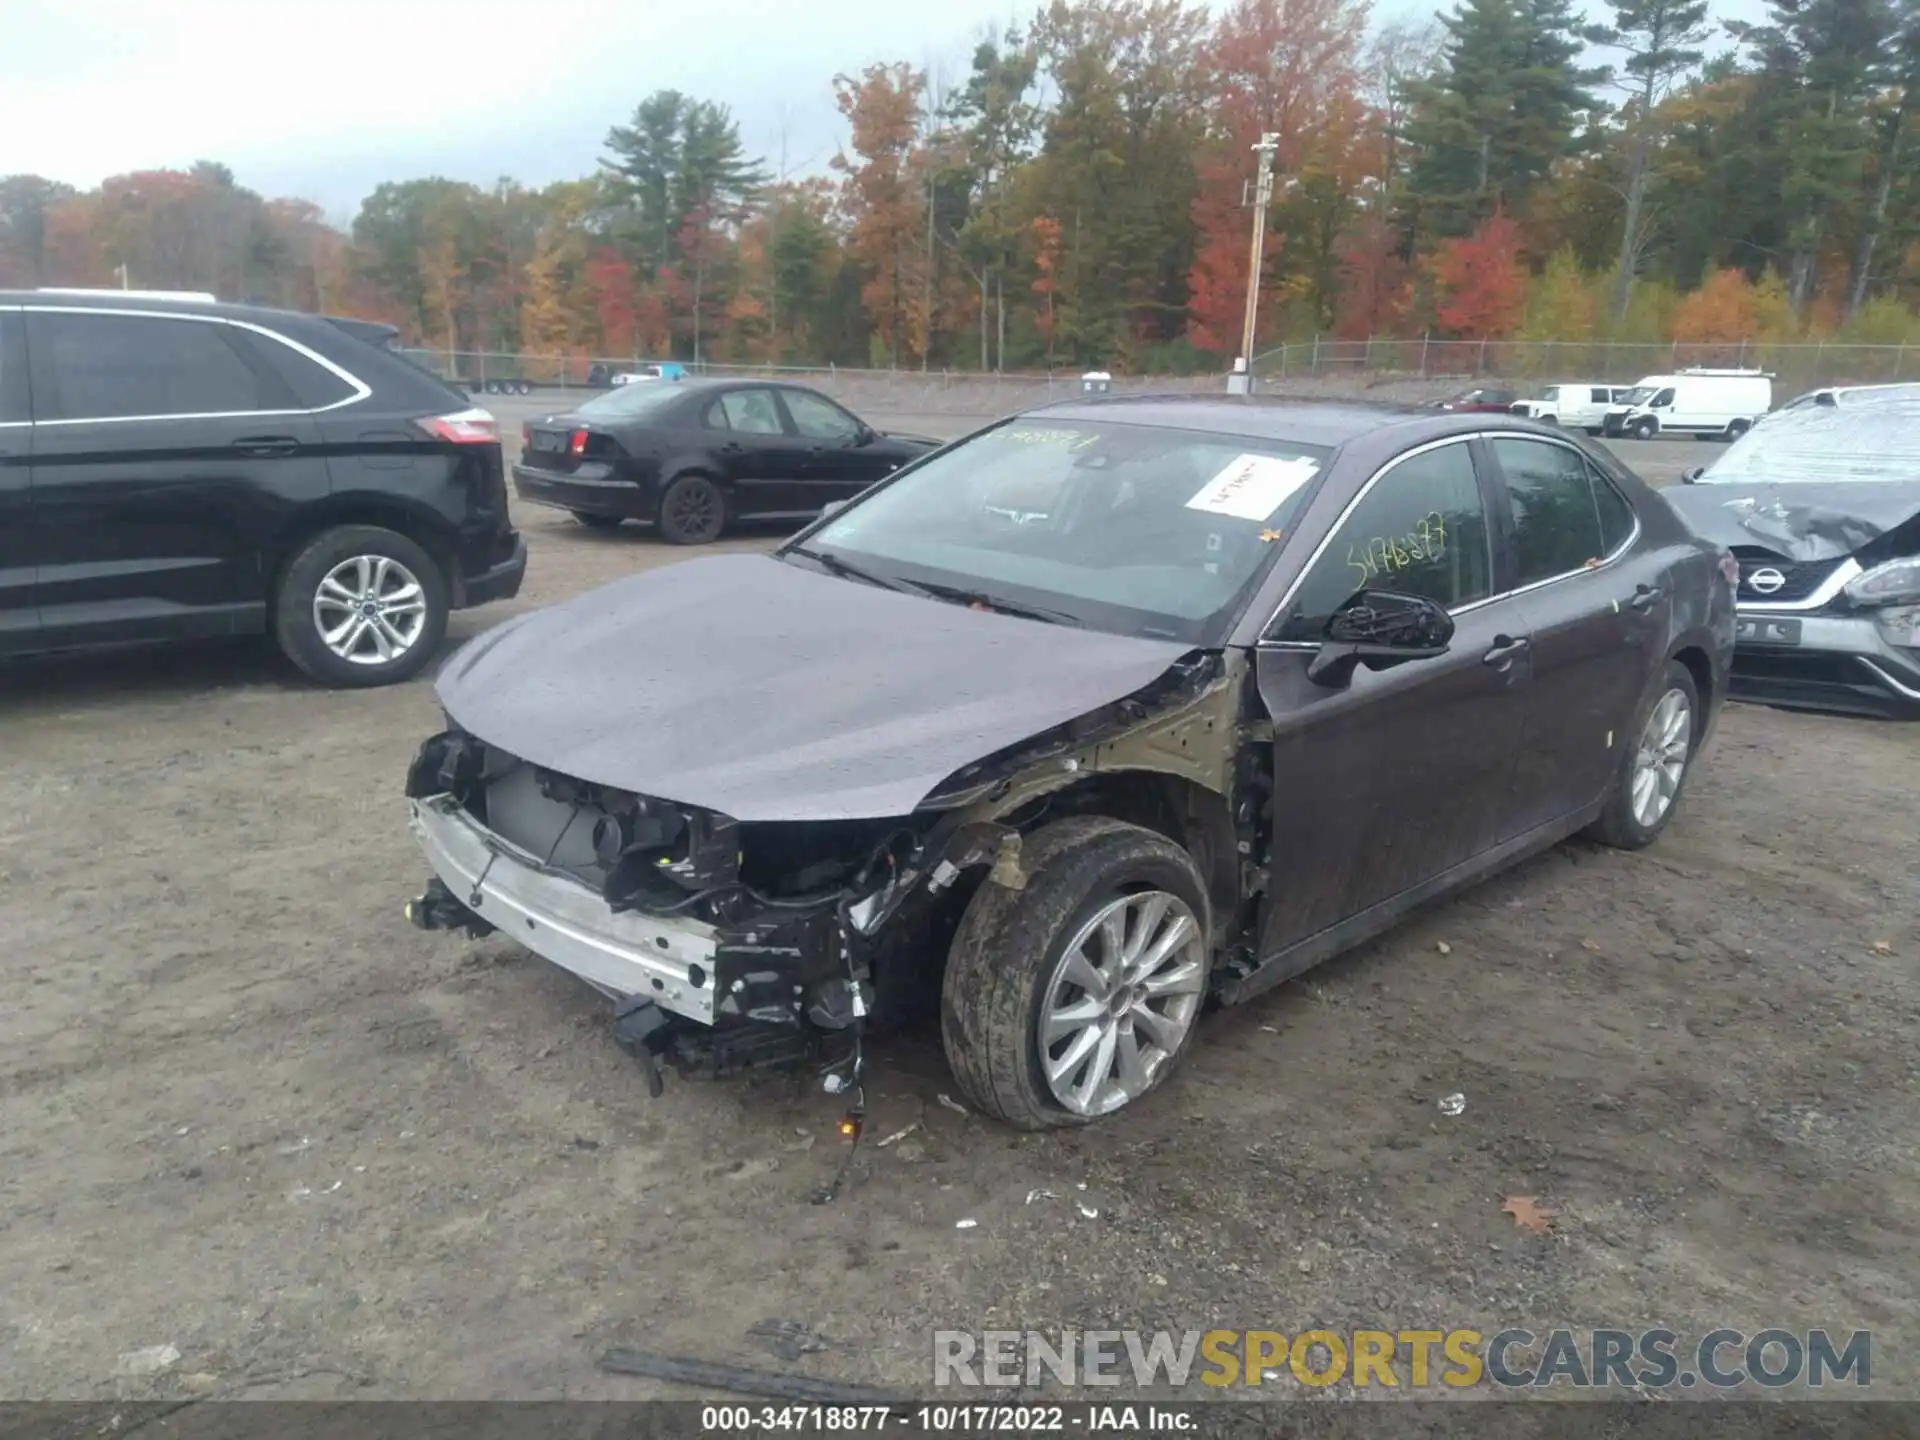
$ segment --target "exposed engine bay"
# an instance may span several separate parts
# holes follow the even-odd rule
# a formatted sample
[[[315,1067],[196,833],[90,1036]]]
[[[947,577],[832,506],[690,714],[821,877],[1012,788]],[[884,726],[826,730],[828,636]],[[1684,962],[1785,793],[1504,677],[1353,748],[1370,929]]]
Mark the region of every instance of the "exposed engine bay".
[[[616,1037],[645,1066],[650,1091],[660,1094],[662,1064],[701,1078],[806,1062],[824,1067],[832,1089],[858,1086],[861,1036],[870,1029],[926,1014],[937,1001],[946,942],[967,899],[985,879],[1019,889],[1021,827],[1072,812],[1081,801],[1112,811],[1118,786],[1137,793],[1141,818],[1181,828],[1213,864],[1223,917],[1249,907],[1259,871],[1257,834],[1271,797],[1266,777],[1237,776],[1231,738],[1244,700],[1241,667],[1217,652],[1196,652],[1143,691],[959,770],[904,818],[742,822],[708,809],[582,780],[524,760],[453,725],[422,744],[406,778],[413,828],[436,873],[407,913],[420,928],[504,934],[581,977],[616,1003]],[[1158,768],[1187,768],[1216,795],[1210,819],[1150,814]],[[1205,750],[1191,742],[1202,730],[1219,738]],[[1236,826],[1225,797],[1242,791]]]

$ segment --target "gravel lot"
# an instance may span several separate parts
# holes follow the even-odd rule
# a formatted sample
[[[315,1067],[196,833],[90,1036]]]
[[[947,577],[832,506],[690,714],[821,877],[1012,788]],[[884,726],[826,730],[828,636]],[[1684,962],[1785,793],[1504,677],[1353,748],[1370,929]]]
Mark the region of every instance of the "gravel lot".
[[[1212,1018],[1189,1065],[1135,1115],[1080,1133],[1021,1138],[942,1106],[951,1082],[932,1034],[880,1054],[870,1134],[922,1127],[895,1147],[866,1149],[839,1204],[806,1203],[837,1159],[834,1100],[793,1083],[676,1085],[652,1103],[593,994],[496,937],[479,946],[411,930],[400,911],[426,877],[403,825],[402,770],[437,718],[428,680],[369,694],[318,693],[258,645],[15,666],[0,679],[0,1396],[86,1399],[111,1396],[642,1397],[658,1390],[596,1371],[599,1351],[619,1343],[777,1366],[746,1332],[768,1317],[805,1323],[824,1343],[796,1368],[848,1380],[924,1386],[933,1327],[1623,1326],[1873,1328],[1875,1392],[1914,1395],[1920,1241],[1920,884],[1913,861],[1920,730],[1732,707],[1669,835],[1640,856],[1568,844],[1253,1004]],[[527,511],[533,566],[519,601],[454,619],[453,640],[611,577],[685,558],[634,527],[597,535],[552,512]],[[1655,442],[1622,453],[1663,482],[1711,450]],[[1550,1236],[1519,1234],[1501,1202],[1531,1195],[1559,1212]],[[124,1353],[168,1344],[181,1358],[152,1378],[120,1374]],[[870,411],[875,424],[952,435],[967,418]],[[538,403],[494,401],[512,433]]]

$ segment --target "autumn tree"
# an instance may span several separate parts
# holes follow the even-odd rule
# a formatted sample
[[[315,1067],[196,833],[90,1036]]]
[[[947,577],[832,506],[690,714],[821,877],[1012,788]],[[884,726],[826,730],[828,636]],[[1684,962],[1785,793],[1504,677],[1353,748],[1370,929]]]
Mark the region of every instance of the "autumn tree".
[[[862,299],[889,362],[897,365],[910,355],[921,355],[928,340],[915,300],[925,260],[919,241],[925,222],[925,201],[916,167],[920,108],[926,82],[924,74],[903,63],[869,66],[858,78],[840,74],[834,81],[837,106],[850,123],[852,155],[836,154],[831,164],[844,175],[843,206],[850,225],[849,250],[863,271]]]
[[[1197,61],[1208,13],[1180,0],[1055,0],[1032,24],[1041,69],[1058,97],[1043,126],[1040,151],[1022,177],[1030,215],[1049,214],[1059,222],[1061,247],[1047,296],[1051,317],[1050,348],[1079,364],[1124,368],[1147,346],[1183,337],[1195,235],[1191,215],[1196,188],[1195,155],[1204,131],[1205,74]]]
[[[0,177],[0,284],[36,286],[49,281],[47,232],[49,212],[78,193],[70,186],[28,173]]]
[[[1316,324],[1332,324],[1340,238],[1352,217],[1361,181],[1378,167],[1361,137],[1370,138],[1370,117],[1357,98],[1366,11],[1356,0],[1236,0],[1208,33],[1199,53],[1215,102],[1193,210],[1197,252],[1189,274],[1188,334],[1197,348],[1224,355],[1238,352],[1250,257],[1249,218],[1241,196],[1253,166],[1252,147],[1264,133],[1277,136],[1278,220],[1263,270],[1263,289],[1278,270],[1301,276],[1316,310]]]
[[[1011,200],[1011,183],[1018,167],[1028,159],[1042,112],[1031,96],[1037,76],[1038,54],[1016,28],[1001,36],[989,35],[975,47],[970,76],[947,107],[947,117],[958,127],[971,191],[969,211],[956,242],[979,276],[980,369],[1005,366],[1007,321],[1006,282],[1019,253],[1022,227]]]
[[[1572,247],[1564,247],[1552,254],[1542,272],[1527,289],[1524,312],[1519,334],[1521,338],[1545,341],[1585,340],[1594,334],[1598,310],[1592,285]]]
[[[1487,218],[1470,236],[1440,243],[1432,265],[1436,297],[1436,319],[1441,330],[1452,337],[1478,339],[1501,338],[1510,334],[1522,320],[1527,294],[1527,278],[1519,254],[1518,226],[1502,212]]]

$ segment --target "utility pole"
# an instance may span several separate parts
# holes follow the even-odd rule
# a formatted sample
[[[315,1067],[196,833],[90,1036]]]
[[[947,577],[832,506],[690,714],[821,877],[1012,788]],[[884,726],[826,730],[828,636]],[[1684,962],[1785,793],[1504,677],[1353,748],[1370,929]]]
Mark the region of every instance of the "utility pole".
[[[1271,163],[1278,146],[1278,135],[1267,131],[1252,148],[1258,158],[1253,203],[1254,209],[1249,272],[1243,330],[1242,356],[1245,366],[1247,388],[1251,391],[1259,285],[1263,261],[1267,210],[1272,197],[1274,182]]]

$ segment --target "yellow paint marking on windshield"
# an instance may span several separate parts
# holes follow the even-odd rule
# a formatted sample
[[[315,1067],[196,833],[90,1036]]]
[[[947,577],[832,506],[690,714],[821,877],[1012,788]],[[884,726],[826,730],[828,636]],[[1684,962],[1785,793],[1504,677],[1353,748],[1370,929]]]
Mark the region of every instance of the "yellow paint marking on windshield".
[[[1439,511],[1432,511],[1410,531],[1400,536],[1376,536],[1363,541],[1350,542],[1345,562],[1359,573],[1359,584],[1366,585],[1382,575],[1397,575],[1416,563],[1441,559],[1445,554],[1447,535],[1445,518]]]
[[[1084,448],[1096,442],[1099,437],[1092,433],[1067,430],[1032,428],[1021,428],[1001,431],[1001,437],[1016,444],[1059,445],[1070,450]]]

